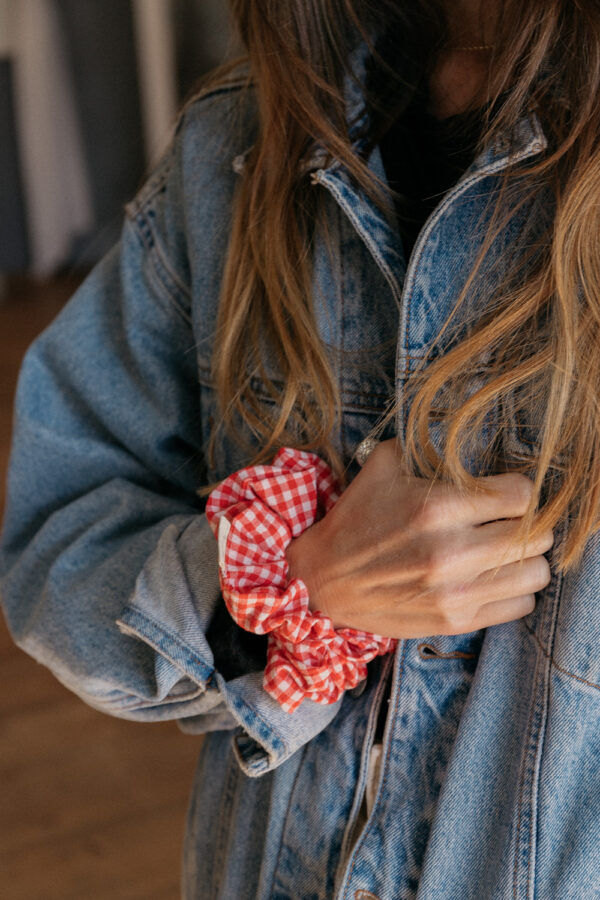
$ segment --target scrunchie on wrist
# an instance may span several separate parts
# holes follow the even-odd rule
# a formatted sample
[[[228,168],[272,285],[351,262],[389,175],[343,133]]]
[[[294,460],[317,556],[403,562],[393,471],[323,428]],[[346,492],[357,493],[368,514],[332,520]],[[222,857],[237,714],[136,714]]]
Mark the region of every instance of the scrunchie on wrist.
[[[260,634],[269,634],[267,661],[263,684],[266,691],[291,714],[306,698],[325,705],[336,702],[345,690],[353,687],[365,677],[367,662],[394,649],[396,642],[392,639],[347,628],[335,629],[329,617],[310,611],[308,591],[303,581],[297,578],[288,583],[288,564],[285,554],[288,544],[327,512],[340,496],[340,489],[329,466],[316,454],[283,447],[270,465],[257,465],[239,471],[230,476],[210,494],[206,509],[207,518],[219,542],[219,568],[222,593],[231,616],[243,629]]]

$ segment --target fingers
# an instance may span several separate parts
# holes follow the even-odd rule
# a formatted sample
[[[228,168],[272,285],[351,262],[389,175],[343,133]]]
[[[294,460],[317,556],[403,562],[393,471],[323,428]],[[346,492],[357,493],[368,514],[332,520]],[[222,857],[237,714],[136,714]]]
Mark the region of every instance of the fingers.
[[[448,483],[412,477],[408,474],[399,442],[394,438],[379,443],[369,456],[362,470],[363,480],[384,479],[388,485],[395,485],[405,499],[408,491],[411,496],[413,526],[418,530],[438,531],[449,526],[478,525],[504,519],[521,518],[527,510],[534,493],[534,483],[521,473],[513,472],[476,478],[474,491],[463,491]]]
[[[471,630],[475,631],[484,628],[520,619],[533,612],[535,605],[535,594],[530,594],[523,596],[489,603],[483,606],[473,621]]]
[[[426,593],[446,588],[450,585],[465,585],[489,573],[514,571],[505,567],[536,557],[540,558],[552,547],[554,540],[553,531],[547,530],[535,538],[524,542],[519,537],[519,520],[502,520],[481,526],[458,529],[439,533],[425,533],[415,540],[413,535],[410,540],[380,542],[375,560],[367,559],[363,567],[360,552],[355,555],[355,578],[371,586],[399,588],[413,584],[419,586]]]
[[[499,601],[505,598],[532,594],[543,589],[551,582],[551,572],[547,560],[542,555],[509,564],[496,569],[485,572],[470,582],[461,586],[460,591],[465,600],[472,598],[472,604],[484,605]]]
[[[524,515],[533,496],[534,486],[532,481],[521,473],[511,472],[477,478],[475,491],[461,491],[454,486],[446,483],[411,477],[408,473],[399,441],[395,438],[380,442],[369,456],[367,461],[369,470],[385,474],[390,479],[394,476],[406,477],[413,487],[420,491],[425,520],[430,519],[434,527],[446,524],[481,524],[501,519],[518,518]]]
[[[554,540],[553,533],[549,530],[535,538],[524,543],[519,539],[519,521],[502,520],[487,525],[449,531],[439,534],[425,534],[419,542],[412,541],[401,547],[391,546],[388,550],[386,565],[379,561],[378,581],[382,584],[399,584],[417,580],[426,591],[446,587],[450,584],[462,584],[478,578],[488,571],[492,572],[534,557],[540,557],[552,547]]]
[[[500,519],[518,518],[524,515],[532,498],[534,489],[532,481],[524,475],[517,473],[506,473],[499,475],[486,477],[477,480],[483,489],[474,495],[470,503],[467,500],[465,513],[473,516],[470,520],[473,524],[489,522]]]
[[[486,572],[469,583],[448,586],[430,593],[426,599],[428,610],[440,626],[435,631],[445,634],[457,634],[469,632],[493,624],[518,618],[529,613],[533,609],[535,593],[543,589],[550,582],[551,574],[547,561],[542,555],[505,566],[491,572]]]
[[[457,553],[452,575],[456,577],[469,577],[526,559],[541,556],[552,548],[554,541],[553,532],[548,529],[538,536],[523,543],[518,539],[520,522],[508,519],[489,523],[472,528],[467,542],[463,545],[462,557]]]
[[[535,593],[546,587],[551,579],[551,570],[544,556],[536,556],[486,571],[466,583],[447,583],[423,593],[419,604],[421,616],[425,613],[435,625],[430,629],[430,633],[459,634],[518,618],[529,613],[533,607]],[[405,601],[397,587],[381,586],[373,598],[372,609],[390,609],[393,596],[397,598],[396,611],[399,617],[399,627],[406,614]]]
[[[503,474],[476,479],[478,489],[474,492],[461,492],[454,486],[436,483],[428,488],[424,498],[423,510],[427,521],[436,528],[446,525],[479,525],[501,519],[520,518],[525,514],[533,494],[533,483],[524,475],[517,473],[503,473]]]

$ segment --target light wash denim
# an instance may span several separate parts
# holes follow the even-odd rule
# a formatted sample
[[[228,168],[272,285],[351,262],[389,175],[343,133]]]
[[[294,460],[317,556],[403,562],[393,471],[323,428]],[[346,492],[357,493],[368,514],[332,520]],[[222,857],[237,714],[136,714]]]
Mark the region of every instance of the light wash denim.
[[[396,655],[372,663],[367,681],[331,707],[306,703],[289,716],[261,689],[261,671],[231,671],[226,677],[215,663],[209,628],[220,602],[215,543],[195,489],[244,465],[248,458],[231,439],[220,439],[213,468],[204,454],[217,407],[210,369],[220,284],[228,244],[233,196],[256,128],[251,96],[234,83],[190,103],[182,118],[173,148],[128,209],[121,242],[94,271],[72,301],[27,353],[19,384],[6,520],[0,562],[5,613],[16,642],[91,706],[115,716],[142,721],[178,720],[187,734],[206,733],[190,805],[184,864],[184,896],[189,900],[588,900],[600,894],[600,546],[592,539],[580,566],[566,577],[555,576],[528,618],[469,635],[400,641]],[[323,240],[316,241],[315,314],[340,382],[344,413],[336,439],[346,461],[377,421],[394,391],[402,402],[406,376],[434,339],[482,242],[489,205],[506,165],[541,154],[547,144],[533,115],[510,144],[501,140],[482,154],[440,204],[425,226],[407,267],[396,230],[335,164],[325,167],[317,151],[309,161],[306,190],[320,193],[337,253],[329,256]],[[481,309],[511,256],[518,230],[535,232],[541,215],[551,212],[549,200],[521,211],[519,220],[498,236],[472,294],[474,307]],[[380,781],[373,810],[363,830],[355,833],[377,717],[387,677],[391,688]],[[510,422],[503,438],[511,455],[531,455],[537,428],[509,410]],[[396,426],[402,439],[407,414],[404,402]],[[383,176],[377,150],[370,163]],[[460,320],[468,324],[469,303]]]

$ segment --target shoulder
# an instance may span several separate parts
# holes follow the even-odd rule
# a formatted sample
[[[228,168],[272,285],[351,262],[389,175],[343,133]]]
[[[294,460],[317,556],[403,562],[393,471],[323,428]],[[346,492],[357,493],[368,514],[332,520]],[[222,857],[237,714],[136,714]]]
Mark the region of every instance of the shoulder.
[[[227,77],[198,92],[186,103],[179,116],[171,146],[128,207],[128,211],[134,214],[145,207],[172,182],[192,193],[198,184],[205,186],[213,184],[215,179],[229,181],[234,173],[236,158],[245,153],[256,139],[257,129],[257,115],[254,91],[248,79],[245,67],[241,65]]]
[[[257,115],[254,91],[249,83],[246,68],[239,66],[210,87],[199,92],[188,101],[181,112],[170,147],[134,198],[126,207],[126,213],[149,257],[158,258],[163,269],[170,269],[173,278],[189,296],[193,280],[207,280],[213,272],[218,271],[228,245],[235,189],[239,179],[237,162],[254,143],[257,133]]]
[[[244,67],[240,66],[225,78],[200,91],[189,100],[180,113],[171,144],[165,154],[126,209],[131,217],[148,209],[159,195],[170,189],[174,199],[193,201],[200,190],[222,189],[223,185],[234,180],[236,159],[246,153],[255,140],[257,132],[257,115],[255,97]]]

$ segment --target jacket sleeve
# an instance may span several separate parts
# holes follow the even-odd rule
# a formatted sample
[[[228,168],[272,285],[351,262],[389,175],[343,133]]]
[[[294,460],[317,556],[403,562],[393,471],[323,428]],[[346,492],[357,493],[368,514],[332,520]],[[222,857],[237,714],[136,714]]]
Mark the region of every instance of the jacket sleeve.
[[[52,325],[33,343],[23,363],[17,394],[6,512],[0,555],[0,586],[7,622],[16,642],[91,706],[117,716],[145,721],[171,719],[193,721],[195,730],[231,729],[240,764],[249,775],[259,775],[282,763],[330,722],[340,707],[305,703],[290,716],[263,690],[260,667],[223,656],[222,646],[241,646],[232,633],[223,645],[223,632],[238,629],[224,612],[218,584],[217,547],[196,492],[205,479],[195,338],[191,315],[190,288],[169,256],[175,232],[181,232],[177,192],[169,186],[178,163],[174,154],[150,192],[175,208],[161,220],[177,224],[161,233],[155,230],[160,216],[137,205],[126,219],[120,244],[102,261]]]

